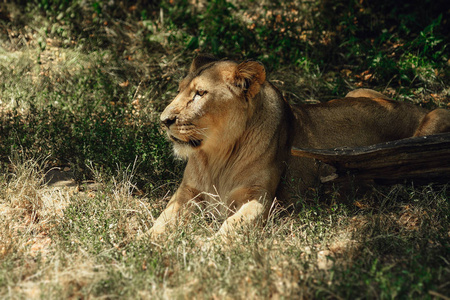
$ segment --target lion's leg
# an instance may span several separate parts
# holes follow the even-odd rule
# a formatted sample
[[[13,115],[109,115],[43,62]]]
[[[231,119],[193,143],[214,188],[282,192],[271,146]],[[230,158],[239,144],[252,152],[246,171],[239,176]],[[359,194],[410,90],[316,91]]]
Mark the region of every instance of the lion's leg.
[[[420,124],[418,128],[414,134],[415,137],[447,132],[450,132],[450,111],[445,109],[435,109],[427,114],[423,119]]]
[[[256,200],[251,200],[240,207],[236,213],[226,219],[217,233],[218,235],[223,236],[232,234],[240,227],[251,224],[257,223],[263,216],[266,210],[264,206],[260,201]]]
[[[156,220],[153,225],[153,226],[148,233],[153,239],[165,232],[168,227],[176,223],[177,220],[180,215],[183,205],[176,201],[172,201],[174,199],[172,198],[168,205]]]
[[[180,187],[172,197],[167,206],[154,223],[153,227],[145,234],[153,238],[156,238],[165,232],[166,232],[167,228],[176,224],[179,220],[183,218],[187,218],[192,211],[194,207],[193,203],[194,199],[197,195],[190,189],[184,187]]]
[[[222,236],[232,234],[239,228],[246,225],[255,224],[260,221],[263,217],[267,216],[270,208],[269,202],[265,199],[273,199],[272,197],[260,190],[255,190],[251,188],[238,188],[230,193],[230,197],[229,198],[233,200],[233,204],[237,209],[235,213],[227,218],[219,230],[217,234]]]

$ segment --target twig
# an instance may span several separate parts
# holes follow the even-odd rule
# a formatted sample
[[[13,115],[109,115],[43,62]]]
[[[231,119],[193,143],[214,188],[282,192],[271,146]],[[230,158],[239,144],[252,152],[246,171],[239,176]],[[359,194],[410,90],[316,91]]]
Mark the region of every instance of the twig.
[[[435,291],[430,290],[428,293],[433,296],[437,297],[441,299],[448,300],[450,300],[450,297],[448,297]]]

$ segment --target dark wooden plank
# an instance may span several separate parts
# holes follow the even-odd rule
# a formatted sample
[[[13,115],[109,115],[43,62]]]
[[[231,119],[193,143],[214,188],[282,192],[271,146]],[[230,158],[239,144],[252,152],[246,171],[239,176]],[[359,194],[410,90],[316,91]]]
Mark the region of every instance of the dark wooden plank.
[[[357,147],[353,148],[343,147],[332,149],[304,149],[292,148],[292,155],[317,159],[330,165],[336,168],[336,176],[329,177],[324,180],[338,180],[343,179],[343,175],[351,175],[358,179],[367,180],[371,179],[387,182],[408,179],[426,181],[448,181],[450,178],[450,133],[404,139],[362,147]]]

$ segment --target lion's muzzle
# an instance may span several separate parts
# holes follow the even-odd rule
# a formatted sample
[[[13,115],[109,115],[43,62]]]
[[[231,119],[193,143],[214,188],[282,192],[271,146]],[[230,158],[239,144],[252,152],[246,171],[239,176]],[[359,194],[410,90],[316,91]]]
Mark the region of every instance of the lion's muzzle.
[[[174,116],[169,116],[162,118],[161,119],[161,124],[165,126],[168,130],[169,129],[171,125],[175,123],[176,119]]]
[[[195,148],[201,145],[203,139],[198,136],[198,131],[194,125],[190,124],[181,123],[177,117],[172,115],[172,116],[161,117],[161,123],[165,128],[171,141],[178,144],[185,145]]]

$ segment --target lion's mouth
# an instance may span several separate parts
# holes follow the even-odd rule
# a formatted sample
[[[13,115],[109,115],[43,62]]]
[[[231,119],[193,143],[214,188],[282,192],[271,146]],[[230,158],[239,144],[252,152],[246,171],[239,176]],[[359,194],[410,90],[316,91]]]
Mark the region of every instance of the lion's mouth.
[[[202,141],[203,140],[196,140],[194,139],[186,141],[181,140],[177,138],[172,135],[170,135],[170,139],[175,142],[179,144],[186,145],[190,146],[194,148],[200,146]]]

